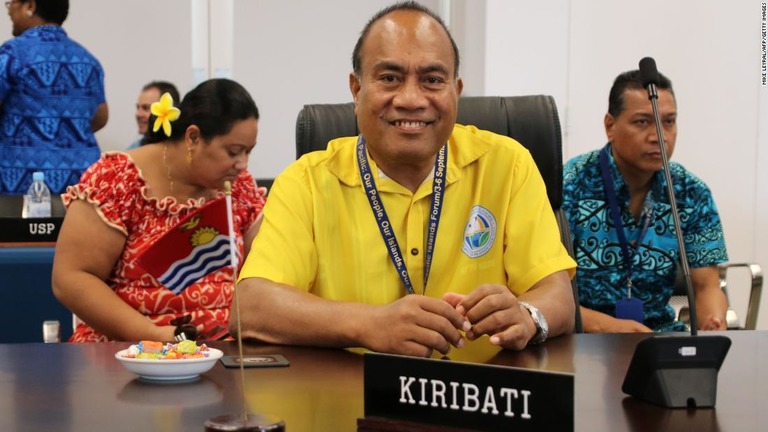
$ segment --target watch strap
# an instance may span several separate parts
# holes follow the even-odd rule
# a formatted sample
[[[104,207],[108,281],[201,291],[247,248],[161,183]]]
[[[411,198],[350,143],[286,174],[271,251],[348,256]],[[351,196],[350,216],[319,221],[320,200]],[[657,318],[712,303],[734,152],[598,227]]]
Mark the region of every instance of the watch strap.
[[[525,308],[529,313],[535,325],[536,332],[529,342],[529,345],[539,344],[545,341],[548,336],[548,325],[543,315],[539,309],[532,305],[526,302],[519,302],[521,306]]]

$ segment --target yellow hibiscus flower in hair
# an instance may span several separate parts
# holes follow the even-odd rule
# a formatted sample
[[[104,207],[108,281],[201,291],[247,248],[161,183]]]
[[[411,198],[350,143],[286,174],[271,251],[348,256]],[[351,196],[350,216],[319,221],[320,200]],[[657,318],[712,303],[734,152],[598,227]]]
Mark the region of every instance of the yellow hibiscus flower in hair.
[[[153,132],[156,132],[160,127],[162,125],[165,135],[169,137],[171,136],[171,127],[170,122],[177,120],[180,115],[180,110],[173,106],[173,97],[167,92],[161,96],[160,101],[152,103],[151,108],[151,114],[155,115],[156,117],[153,127]]]

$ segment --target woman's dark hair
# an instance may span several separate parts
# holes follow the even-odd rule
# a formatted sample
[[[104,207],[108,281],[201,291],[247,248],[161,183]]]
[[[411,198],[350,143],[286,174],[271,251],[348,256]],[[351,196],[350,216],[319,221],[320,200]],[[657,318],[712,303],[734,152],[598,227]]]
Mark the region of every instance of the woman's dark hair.
[[[215,137],[228,134],[236,122],[252,118],[259,120],[259,112],[255,103],[245,88],[236,82],[228,79],[218,78],[205,81],[186,94],[180,104],[173,104],[181,110],[180,116],[177,120],[171,123],[172,133],[168,138],[160,127],[155,133],[152,130],[156,116],[151,115],[149,121],[149,127],[145,137],[146,143],[154,143],[166,140],[175,141],[182,139],[188,127],[195,124],[200,130],[201,138],[208,141]]]
[[[69,4],[69,0],[35,0],[36,7],[34,13],[45,21],[51,23],[62,25],[68,16]],[[21,3],[28,3],[30,0],[22,0]]]

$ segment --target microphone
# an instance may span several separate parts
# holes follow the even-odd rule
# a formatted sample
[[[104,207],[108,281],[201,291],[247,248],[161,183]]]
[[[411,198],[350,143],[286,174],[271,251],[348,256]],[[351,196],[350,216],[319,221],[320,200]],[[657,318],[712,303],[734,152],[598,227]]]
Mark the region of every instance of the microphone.
[[[683,408],[710,407],[715,405],[717,385],[717,374],[731,345],[731,340],[724,336],[715,336],[697,337],[698,328],[695,303],[695,295],[691,280],[690,269],[685,249],[670,170],[668,157],[657,104],[658,95],[657,88],[660,80],[655,61],[652,57],[645,57],[638,63],[642,84],[647,90],[653,113],[667,187],[667,192],[679,249],[681,265],[685,278],[690,314],[690,336],[655,336],[644,339],[637,345],[622,386],[622,391],[636,398],[659,405],[672,408]]]
[[[641,59],[639,63],[639,68],[642,82],[643,86],[647,88],[650,84],[654,84],[654,95],[655,93],[655,88],[659,83],[659,77],[657,67],[654,59],[650,57],[646,57]]]
[[[639,61],[640,74],[643,86],[647,89],[649,98],[651,102],[658,139],[667,188],[667,192],[673,218],[673,224],[676,234],[680,255],[681,265],[686,284],[686,292],[689,305],[690,317],[690,331],[692,336],[697,336],[698,328],[695,295],[691,280],[690,269],[687,257],[673,186],[670,170],[666,144],[662,129],[660,117],[658,112],[657,101],[658,97],[657,86],[659,82],[659,75],[655,60],[650,57],[645,57]]]

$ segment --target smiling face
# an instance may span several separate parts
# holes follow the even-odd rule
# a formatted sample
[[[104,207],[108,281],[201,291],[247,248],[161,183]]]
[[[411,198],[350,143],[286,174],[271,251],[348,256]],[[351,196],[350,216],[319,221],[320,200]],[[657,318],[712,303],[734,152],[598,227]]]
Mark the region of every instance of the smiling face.
[[[151,112],[150,113],[151,104],[159,100],[161,96],[159,88],[152,87],[142,91],[140,94],[136,104],[136,111],[135,116],[138,128],[138,133],[143,136],[147,131],[149,119]]]
[[[384,171],[403,165],[415,167],[420,171],[431,170],[437,152],[450,136],[456,120],[458,100],[462,89],[462,82],[455,77],[453,48],[445,31],[433,18],[417,11],[399,10],[386,15],[372,25],[362,45],[360,75],[350,74],[350,88],[354,98],[359,127],[366,140],[369,153]]]
[[[604,122],[607,136],[612,145],[612,153],[619,169],[623,176],[629,180],[649,180],[653,174],[662,169],[663,165],[660,152],[658,136],[653,116],[652,106],[645,89],[629,88],[623,92],[623,111],[616,117],[606,113]],[[657,105],[661,121],[664,138],[667,150],[667,155],[670,159],[674,151],[677,132],[677,116],[675,98],[669,90],[659,90]]]
[[[190,127],[191,131],[186,132],[189,138],[187,144],[192,150],[192,160],[191,171],[196,178],[196,183],[210,189],[223,189],[225,181],[233,182],[241,170],[247,169],[249,156],[256,144],[258,129],[258,121],[253,118],[236,121],[228,134],[213,137],[209,142],[204,142],[194,130],[196,127]]]

